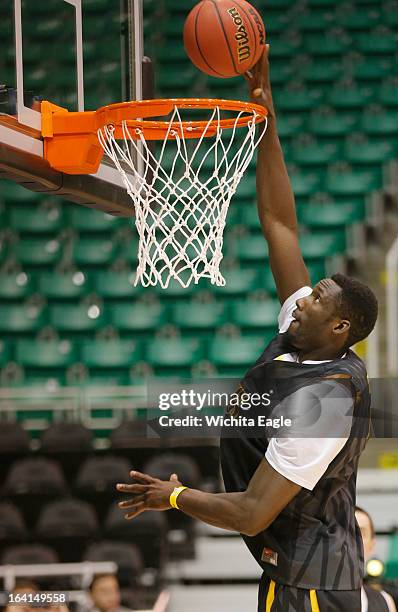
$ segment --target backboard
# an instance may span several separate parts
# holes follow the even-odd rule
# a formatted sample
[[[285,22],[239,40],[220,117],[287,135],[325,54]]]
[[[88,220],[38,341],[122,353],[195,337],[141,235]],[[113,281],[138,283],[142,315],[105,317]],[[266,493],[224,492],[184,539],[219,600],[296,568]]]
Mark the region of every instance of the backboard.
[[[133,214],[131,199],[127,195],[119,174],[110,163],[103,162],[95,175],[73,176],[54,171],[43,158],[40,105],[41,100],[48,100],[71,111],[93,110],[106,104],[142,98],[143,22],[142,0],[2,0],[0,11],[0,82],[3,86],[0,92],[0,177],[12,179],[33,190],[61,195],[67,199],[114,214],[129,216]]]

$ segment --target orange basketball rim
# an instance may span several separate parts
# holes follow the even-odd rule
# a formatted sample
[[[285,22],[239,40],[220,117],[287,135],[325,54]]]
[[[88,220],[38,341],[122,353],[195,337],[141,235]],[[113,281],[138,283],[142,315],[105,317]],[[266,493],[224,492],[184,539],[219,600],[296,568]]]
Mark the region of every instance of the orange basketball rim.
[[[195,99],[178,98],[148,100],[118,103],[105,106],[95,111],[72,112],[46,101],[41,103],[42,125],[42,134],[44,141],[44,155],[52,168],[68,174],[92,174],[97,172],[104,153],[103,148],[98,138],[98,132],[107,126],[113,128],[115,139],[124,139],[124,129],[129,129],[129,136],[137,141],[142,138],[149,140],[174,139],[180,137],[194,139],[213,136],[220,130],[245,127],[252,121],[256,124],[265,120],[267,116],[267,109],[260,105],[247,102],[218,99]],[[168,116],[176,108],[181,109],[195,109],[228,111],[238,113],[235,117],[222,119],[173,122],[156,118]]]

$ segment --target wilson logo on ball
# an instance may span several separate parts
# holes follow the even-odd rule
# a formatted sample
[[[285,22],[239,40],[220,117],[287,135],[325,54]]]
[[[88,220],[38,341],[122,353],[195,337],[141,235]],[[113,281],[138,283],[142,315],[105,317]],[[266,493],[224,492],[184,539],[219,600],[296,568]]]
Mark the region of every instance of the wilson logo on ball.
[[[249,38],[245,27],[242,19],[237,9],[234,7],[230,9],[229,8],[228,13],[231,17],[236,27],[235,39],[238,43],[238,59],[239,63],[241,63],[250,57],[251,53],[249,42]]]
[[[191,61],[203,72],[214,77],[228,78],[240,75],[251,69],[259,60],[265,49],[265,29],[260,15],[252,5],[245,0],[201,0],[193,8],[187,16],[184,26],[184,46]]]

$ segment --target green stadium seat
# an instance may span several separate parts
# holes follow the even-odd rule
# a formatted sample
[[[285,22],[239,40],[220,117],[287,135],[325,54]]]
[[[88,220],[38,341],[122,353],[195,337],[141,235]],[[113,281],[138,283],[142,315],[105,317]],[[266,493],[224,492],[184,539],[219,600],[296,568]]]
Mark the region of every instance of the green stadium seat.
[[[242,179],[234,196],[234,201],[243,200],[253,200],[256,194],[256,177],[255,172],[247,172]]]
[[[379,81],[382,79],[390,77],[393,72],[393,65],[392,60],[382,57],[367,57],[354,66],[352,70],[352,76],[357,79],[366,82],[371,80],[374,81]]]
[[[29,34],[36,39],[42,41],[47,39],[56,40],[62,37],[65,33],[64,26],[64,21],[57,16],[53,16],[48,19],[43,19],[39,22],[32,22],[32,27],[29,28]]]
[[[80,271],[63,272],[56,269],[48,272],[41,272],[38,278],[38,286],[41,293],[51,300],[61,300],[78,299],[85,295],[91,286],[87,274]]]
[[[379,110],[368,110],[363,113],[361,121],[361,129],[366,133],[373,136],[389,136],[393,134],[398,134],[398,123],[396,110],[383,111],[378,109]]]
[[[83,7],[84,11],[90,13],[99,13],[102,17],[109,7],[109,0],[85,0]]]
[[[226,247],[228,254],[233,254],[242,262],[266,261],[268,258],[268,246],[263,235],[248,235],[240,237],[240,238],[232,244],[226,244]]]
[[[217,286],[211,286],[214,293],[221,296],[233,296],[246,295],[257,288],[257,271],[254,269],[230,268],[222,271],[223,275],[226,281],[225,285],[221,287]]]
[[[316,58],[322,56],[342,56],[350,47],[350,39],[340,30],[328,30],[328,36],[325,36],[324,33],[316,34],[307,34],[303,40],[304,50],[309,54]]]
[[[184,19],[193,6],[193,3],[189,0],[168,0],[164,4],[164,8],[171,14],[175,15],[179,15]]]
[[[334,0],[308,0],[307,5],[311,8],[326,8],[328,7],[332,9],[335,9],[336,4]]]
[[[116,244],[110,239],[86,238],[76,238],[73,244],[73,252],[72,256],[73,260],[77,265],[88,266],[92,265],[97,266],[101,266],[110,264],[114,257],[116,250]]]
[[[226,337],[218,336],[210,343],[209,352],[209,359],[217,366],[247,366],[251,365],[258,359],[266,344],[263,339],[255,337]]]
[[[176,42],[171,39],[178,39],[178,44],[182,44],[183,32],[184,21],[182,18],[178,19],[174,18],[172,19],[167,19],[159,20],[158,23],[159,32],[164,36],[166,40],[172,42],[173,45]]]
[[[50,310],[50,324],[56,329],[63,332],[92,332],[97,330],[107,322],[106,317],[102,308],[94,304],[84,304],[70,305],[53,305]]]
[[[345,84],[338,84],[332,88],[328,96],[327,101],[330,105],[336,109],[353,109],[362,108],[366,105],[374,101],[375,94],[372,88],[367,85]]]
[[[292,66],[286,59],[286,63],[283,63],[274,68],[272,72],[272,83],[275,92],[281,86],[285,86],[290,82],[294,75],[294,71]],[[243,98],[247,96],[247,86],[242,96]]]
[[[290,112],[310,111],[317,108],[323,96],[323,92],[319,89],[311,88],[301,84],[295,84],[279,90],[274,93],[275,104],[277,111]]]
[[[271,67],[271,76],[273,84],[276,73],[280,71],[281,66],[279,62],[275,66],[275,59],[289,59],[295,56],[300,48],[300,43],[299,39],[295,38],[288,38],[282,35],[281,37],[275,38],[272,39],[272,43],[270,49],[270,57],[272,62],[275,67],[273,71]]]
[[[72,226],[74,230],[84,233],[107,232],[114,230],[124,224],[133,223],[133,219],[124,219],[82,206],[74,205],[71,204],[68,216],[70,225]]]
[[[270,295],[275,296],[277,295],[276,287],[274,279],[270,267],[266,265],[267,266],[262,266],[258,274],[258,286],[265,289]],[[312,284],[314,285],[320,280],[326,276],[325,271],[325,266],[324,261],[306,261],[306,265],[309,272]]]
[[[393,0],[392,2],[388,2],[382,3],[381,23],[392,28],[398,28],[398,12],[396,9],[396,4]]]
[[[167,368],[190,367],[203,358],[203,346],[200,341],[196,339],[176,338],[157,338],[152,341],[149,341],[146,346],[146,358],[150,365],[156,368]]]
[[[319,143],[315,140],[307,137],[304,137],[293,142],[290,151],[290,157],[292,162],[300,165],[301,166],[310,166],[315,167],[320,166],[324,166],[339,159],[339,149],[337,145],[333,143]]]
[[[348,138],[345,144],[343,155],[345,160],[351,164],[356,165],[363,165],[365,164],[371,167],[377,166],[390,160],[397,156],[397,147],[392,143],[390,139],[378,142],[368,139],[365,135],[357,134]]]
[[[204,303],[198,302],[186,302],[175,304],[172,309],[171,319],[173,323],[182,329],[201,330],[209,330],[220,326],[225,323],[226,317],[224,304],[215,302]]]
[[[241,208],[239,221],[247,228],[251,231],[261,231],[261,227],[258,214],[256,202],[251,202],[253,203],[248,203],[242,206]]]
[[[365,54],[374,55],[388,55],[393,54],[397,51],[398,41],[396,34],[388,28],[384,26],[380,26],[372,30],[372,36],[367,33],[361,33],[356,38],[356,46],[359,51]]]
[[[0,236],[0,263],[4,261],[5,260],[9,250],[8,245],[8,243],[4,240],[2,236]]]
[[[153,287],[154,291],[160,296],[162,300],[167,299],[185,298],[189,297],[195,293],[199,287],[193,283],[184,288],[179,282],[172,278],[169,282],[167,288],[163,289],[159,284]]]
[[[301,32],[324,32],[330,30],[335,24],[333,15],[330,11],[326,10],[322,12],[318,10],[314,11],[310,11],[306,10],[295,19],[295,25]]]
[[[62,251],[60,241],[56,239],[36,238],[29,239],[22,239],[14,246],[13,253],[17,261],[24,266],[54,266],[59,262]]]
[[[278,131],[280,138],[284,141],[286,139],[300,135],[303,131],[304,118],[296,115],[283,115],[278,117]]]
[[[341,62],[331,61],[329,57],[328,59],[314,60],[310,63],[297,70],[298,78],[305,80],[308,84],[327,83],[333,83],[341,77],[342,71],[342,67]]]
[[[34,289],[34,284],[31,276],[22,271],[8,273],[4,272],[0,272],[0,300],[20,300],[30,295]]]
[[[47,319],[45,310],[33,305],[20,304],[16,305],[0,305],[0,331],[5,334],[11,334],[32,333],[38,330],[46,323]]]
[[[253,300],[248,299],[244,300],[240,300],[233,303],[231,309],[233,323],[242,328],[259,329],[270,328],[276,331],[277,319],[280,309],[280,304],[278,300]]]
[[[34,192],[24,188],[17,184],[6,180],[0,180],[0,198],[4,200],[8,205],[8,203],[12,205],[19,204],[32,204],[39,203],[43,198],[42,193]]]
[[[352,131],[356,126],[358,119],[356,114],[344,113],[337,113],[331,109],[321,109],[314,112],[310,118],[308,124],[308,128],[311,133],[317,136],[324,137],[338,137],[343,136]]]
[[[37,368],[56,369],[65,368],[71,365],[76,359],[76,349],[70,341],[66,340],[51,340],[47,341],[35,340],[24,340],[17,341],[15,346],[17,363],[27,368]]]
[[[387,82],[378,89],[378,102],[388,107],[398,107],[398,80],[392,82]]]
[[[14,231],[27,234],[54,233],[60,231],[63,227],[63,221],[61,211],[58,206],[52,206],[50,207],[41,205],[36,207],[30,206],[14,206],[9,209],[9,225]]]
[[[310,228],[322,228],[327,229],[335,227],[344,227],[357,222],[363,221],[365,217],[365,206],[363,201],[359,203],[355,202],[322,204],[312,203],[304,204],[298,207],[298,219],[300,223]]]
[[[338,25],[350,31],[365,30],[373,30],[377,24],[379,17],[379,12],[371,8],[367,9],[360,7],[350,11],[346,8],[335,14],[334,17]]]
[[[10,361],[11,357],[11,345],[3,340],[0,340],[0,367],[2,367],[8,363]]]
[[[279,11],[276,14],[284,14],[285,10],[291,8],[293,4],[292,0],[260,0],[258,4],[259,4],[259,10],[268,10]],[[275,14],[274,11],[272,14]]]
[[[96,276],[95,287],[98,294],[104,298],[133,298],[142,292],[142,285],[140,284],[134,287],[136,272],[132,270],[124,270],[120,271],[112,269],[98,272]]]
[[[268,13],[267,18],[266,25],[267,39],[271,36],[271,40],[274,34],[278,34],[285,33],[288,26],[288,20],[286,16],[283,12],[279,13],[272,12],[274,13]],[[268,2],[265,8],[268,8]],[[272,51],[269,52],[272,53]]]
[[[321,179],[321,173],[319,171],[299,171],[299,169],[289,168],[290,179],[294,193],[297,198],[308,198],[318,191]]]
[[[362,195],[364,196],[381,187],[381,178],[380,173],[376,170],[365,170],[367,171],[358,170],[336,171],[330,170],[326,176],[325,181],[324,190],[336,196],[349,196]]]
[[[300,243],[304,259],[304,260],[311,259],[315,259],[319,260],[328,257],[332,257],[337,254],[344,253],[346,246],[344,232],[340,231],[325,233],[322,234],[322,241],[318,234],[308,234],[300,236]]]
[[[129,368],[141,358],[141,345],[135,341],[129,340],[91,340],[85,341],[81,349],[81,361],[89,368],[98,369],[125,368]]]
[[[111,315],[111,322],[119,330],[134,332],[147,331],[152,331],[156,329],[165,322],[165,308],[159,303],[152,304],[150,303],[138,303],[129,304],[120,304],[112,306]]]

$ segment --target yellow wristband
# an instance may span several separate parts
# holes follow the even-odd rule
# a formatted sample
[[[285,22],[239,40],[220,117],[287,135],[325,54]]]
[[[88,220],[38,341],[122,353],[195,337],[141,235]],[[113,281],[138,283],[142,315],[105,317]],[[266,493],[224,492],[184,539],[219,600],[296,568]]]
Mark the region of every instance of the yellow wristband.
[[[169,501],[171,506],[176,509],[180,509],[179,508],[177,504],[177,499],[180,494],[183,490],[187,489],[189,487],[183,486],[178,486],[180,487],[175,487],[171,494],[170,495]]]

